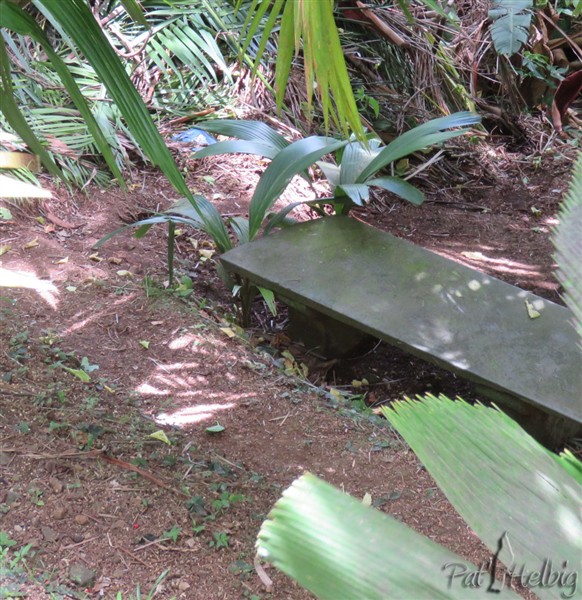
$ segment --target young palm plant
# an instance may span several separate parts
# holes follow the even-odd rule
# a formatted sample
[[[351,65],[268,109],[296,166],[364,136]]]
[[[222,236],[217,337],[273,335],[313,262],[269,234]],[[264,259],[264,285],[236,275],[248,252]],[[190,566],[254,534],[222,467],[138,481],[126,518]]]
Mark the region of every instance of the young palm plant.
[[[262,123],[256,124],[252,128],[260,141],[247,142],[254,147],[253,153],[274,158],[261,177],[250,203],[249,218],[233,217],[228,220],[233,236],[229,237],[226,227],[213,205],[202,196],[194,196],[197,209],[183,199],[163,213],[129,224],[107,235],[98,242],[97,247],[129,227],[138,227],[136,235],[141,238],[153,224],[166,223],[170,224],[170,235],[168,243],[168,265],[171,282],[173,278],[173,232],[176,223],[185,224],[203,230],[211,236],[219,252],[225,252],[233,247],[235,243],[244,244],[256,238],[267,220],[267,229],[271,229],[273,225],[282,223],[289,209],[282,210],[276,217],[270,214],[271,208],[295,175],[302,173],[321,157],[346,145],[346,141],[320,136],[313,136],[290,144],[281,136]],[[219,274],[225,282],[240,298],[242,306],[241,322],[246,326],[250,315],[250,305],[257,289],[246,279],[237,277],[234,281],[219,265]],[[218,146],[224,150],[243,152],[242,140],[208,146]],[[262,288],[258,289],[270,306],[274,306],[271,292]],[[230,122],[230,130],[245,129],[246,122]]]
[[[232,244],[226,227],[215,207],[203,197],[192,195],[126,69],[85,0],[70,0],[64,5],[61,0],[0,0],[0,17],[3,30],[0,36],[0,109],[6,122],[18,135],[31,151],[38,155],[46,169],[54,176],[65,179],[61,169],[45,146],[46,142],[29,122],[28,116],[18,100],[19,88],[13,84],[12,62],[16,47],[11,36],[20,36],[32,40],[42,48],[79,114],[74,122],[77,127],[83,120],[94,145],[122,187],[125,183],[115,146],[115,130],[111,127],[106,127],[87,101],[84,78],[77,79],[74,68],[53,47],[53,40],[38,23],[44,20],[50,22],[66,46],[78,57],[85,57],[99,83],[103,85],[136,144],[154,165],[161,169],[172,184],[190,203],[195,222],[212,236],[219,250],[227,250]],[[193,31],[185,16],[190,3],[179,1],[159,7],[153,17],[158,19],[151,34],[153,49],[149,57],[163,72],[176,66],[171,54],[164,50],[164,44],[172,46],[178,56],[208,67],[203,55],[214,55],[215,62],[220,63],[216,47],[207,35]],[[291,39],[289,26],[298,28],[294,37],[298,44],[301,35],[308,39],[303,51],[306,57],[317,55],[319,43],[313,44],[319,31],[326,30],[328,37],[338,36],[327,0],[313,12],[311,5],[307,12],[299,10],[292,21],[287,20],[286,39]],[[277,10],[266,21],[245,2],[237,2],[247,28],[243,54],[251,47],[259,57],[270,41],[264,35],[257,47],[253,37],[266,26],[269,33],[275,26],[278,16]],[[330,70],[314,75],[320,79],[322,90],[341,81],[340,119],[342,114],[341,106],[355,106],[348,78],[336,75],[344,63],[341,49],[336,43]],[[233,227],[241,241],[252,238],[260,228],[264,215],[274,200],[269,197],[270,190],[259,190],[266,193],[254,203],[248,231],[234,220]],[[300,171],[325,154],[339,148],[344,142],[321,140],[304,141],[301,145],[302,154],[295,158]],[[206,18],[233,28],[234,11],[221,11],[209,0],[200,0],[207,10]],[[135,23],[148,27],[142,8],[136,0],[119,0]],[[362,129],[357,111],[350,110],[348,121],[354,130]],[[303,0],[290,0],[286,5],[287,15],[303,5]],[[280,177],[275,165],[264,178],[265,186],[271,176]],[[278,54],[278,62],[290,58],[286,50]],[[27,10],[31,7],[38,13],[35,20]],[[173,253],[171,227],[169,255]],[[278,0],[275,4],[281,8],[282,2]],[[169,221],[168,215],[161,215]]]
[[[334,204],[337,213],[347,213],[355,205],[363,205],[369,198],[369,188],[376,186],[387,190],[418,206],[424,201],[423,193],[400,177],[377,175],[387,166],[407,156],[468,132],[470,127],[479,123],[481,119],[473,113],[461,112],[431,120],[404,133],[385,147],[378,138],[369,138],[364,142],[351,139],[335,149],[340,159],[339,164],[315,160],[329,182],[334,196],[325,202]],[[264,123],[255,121],[216,120],[198,124],[202,128],[213,133],[239,138],[238,140],[219,142],[197,152],[194,158],[199,158],[228,153],[246,153],[259,155],[274,160],[260,181],[251,201],[250,212],[252,240],[261,224],[253,221],[254,205],[271,205],[283,190],[279,184],[278,172],[287,162],[290,155],[296,156],[302,152],[306,154],[307,141],[316,138],[307,138],[291,144],[282,136]],[[329,154],[335,150],[323,147]],[[284,214],[297,205],[286,208]],[[304,161],[307,167],[315,164]],[[266,216],[262,210],[261,219]]]
[[[311,136],[291,143],[265,123],[253,121],[219,120],[211,121],[198,125],[210,132],[240,138],[210,145],[194,154],[196,158],[232,153],[248,153],[270,158],[271,162],[261,177],[250,202],[248,219],[236,216],[228,220],[237,243],[244,244],[256,238],[262,231],[267,235],[274,227],[286,224],[288,213],[303,202],[292,203],[277,213],[271,213],[272,207],[294,177],[300,174],[307,178],[307,168],[317,163],[327,175],[334,190],[334,198],[310,201],[311,206],[322,203],[333,204],[338,212],[347,213],[353,205],[361,205],[368,197],[368,186],[378,186],[387,189],[416,204],[420,204],[424,198],[423,193],[398,177],[375,177],[376,173],[391,163],[409,154],[467,132],[469,127],[479,122],[479,117],[471,113],[459,113],[425,123],[405,133],[385,147],[379,148],[379,140],[371,140],[367,147],[362,142],[341,140],[319,136]],[[171,223],[168,255],[170,275],[172,280],[173,240],[173,224],[181,223],[204,229],[214,237],[213,230],[207,228],[204,221],[184,201],[180,201],[164,213],[131,224],[112,233],[100,240],[99,245],[128,227],[138,227],[137,235],[141,238],[154,223]],[[248,280],[239,278],[234,281],[222,270],[221,277],[240,296],[242,307],[242,323],[247,324],[250,313],[250,305],[256,289]],[[318,162],[322,156],[343,150],[341,166]],[[214,241],[219,251],[224,252],[232,247],[234,242],[224,237],[222,229],[215,228],[222,236]],[[272,305],[272,297],[269,291],[259,288],[267,303]],[[196,203],[201,204],[205,199],[199,195]]]

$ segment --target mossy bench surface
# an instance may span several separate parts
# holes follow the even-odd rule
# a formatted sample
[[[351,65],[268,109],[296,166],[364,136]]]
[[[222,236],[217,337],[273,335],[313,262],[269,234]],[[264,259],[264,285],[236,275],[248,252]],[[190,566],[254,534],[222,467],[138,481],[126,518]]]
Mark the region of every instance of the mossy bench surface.
[[[294,226],[232,250],[221,257],[226,268],[272,290],[282,297],[302,304],[455,372],[475,382],[503,392],[578,423],[582,423],[582,360],[577,337],[568,309],[347,217],[329,217]],[[541,315],[531,319],[526,302]]]

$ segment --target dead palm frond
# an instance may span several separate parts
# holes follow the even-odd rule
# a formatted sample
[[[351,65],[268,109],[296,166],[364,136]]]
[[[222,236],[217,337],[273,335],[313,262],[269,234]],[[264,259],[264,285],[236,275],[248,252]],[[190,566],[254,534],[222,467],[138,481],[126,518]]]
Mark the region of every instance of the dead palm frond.
[[[342,46],[348,49],[352,77],[364,90],[366,94],[377,101],[380,109],[373,120],[378,122],[379,131],[386,127],[399,133],[407,125],[456,110],[470,110],[474,108],[466,87],[468,76],[460,67],[456,59],[458,36],[464,35],[450,16],[444,16],[427,6],[429,2],[383,2],[376,5],[361,2],[340,4]]]

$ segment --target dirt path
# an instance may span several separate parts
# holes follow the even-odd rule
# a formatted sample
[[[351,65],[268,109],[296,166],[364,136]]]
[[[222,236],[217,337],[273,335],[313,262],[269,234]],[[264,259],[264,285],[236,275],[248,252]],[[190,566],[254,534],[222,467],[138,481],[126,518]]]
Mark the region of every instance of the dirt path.
[[[366,377],[371,383],[367,403],[429,390],[453,395],[465,387],[451,377],[383,347],[361,360],[323,368],[314,364],[311,383],[298,379],[296,365],[276,351],[280,323],[271,324],[271,331],[240,331],[232,323],[232,305],[216,277],[205,239],[188,231],[178,239],[178,267],[194,281],[192,296],[164,291],[165,230],[154,230],[140,242],[123,233],[95,253],[94,243],[123,220],[171,202],[175,195],[157,175],[146,175],[141,186],[129,192],[95,190],[70,197],[61,190],[50,204],[14,210],[16,220],[0,225],[0,246],[8,247],[0,267],[32,273],[55,284],[43,290],[0,288],[0,548],[9,559],[3,585],[29,592],[28,598],[132,598],[146,594],[165,572],[158,598],[305,598],[309,596],[271,568],[266,571],[275,582],[270,596],[253,568],[254,542],[261,523],[282,490],[307,469],[358,497],[371,493],[375,505],[476,564],[488,559],[488,553],[448,503],[412,453],[381,419],[358,409],[359,390],[350,390],[353,401],[339,399],[332,388]],[[358,217],[556,300],[557,286],[553,280],[549,231],[565,182],[534,176],[523,189],[503,186],[457,200],[435,194],[421,211],[393,201],[359,213]],[[222,163],[212,171],[212,185],[195,174],[191,185],[213,197],[224,213],[243,212],[256,178],[256,167],[247,167],[250,179],[242,186]],[[170,444],[151,435],[162,429]],[[217,424],[225,429],[215,434],[206,430]],[[269,320],[258,310],[257,323]]]

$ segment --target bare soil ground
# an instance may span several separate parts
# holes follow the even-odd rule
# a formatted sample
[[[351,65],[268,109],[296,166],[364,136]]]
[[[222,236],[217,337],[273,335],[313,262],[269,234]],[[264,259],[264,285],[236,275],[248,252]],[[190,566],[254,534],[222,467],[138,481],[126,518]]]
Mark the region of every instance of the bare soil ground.
[[[2,288],[0,299],[0,548],[9,558],[0,586],[8,598],[19,593],[30,598],[139,598],[155,588],[157,598],[215,599],[258,598],[301,599],[310,596],[282,575],[267,567],[274,586],[268,591],[254,570],[254,542],[262,521],[285,487],[304,471],[313,472],[358,498],[369,492],[376,506],[478,565],[490,555],[443,496],[415,456],[385,422],[361,407],[424,392],[471,395],[471,388],[448,373],[382,345],[361,358],[331,365],[311,360],[308,380],[301,380],[293,362],[280,356],[286,348],[301,362],[303,351],[284,336],[284,319],[273,319],[257,301],[253,328],[243,332],[234,325],[233,301],[216,276],[211,244],[198,232],[184,231],[177,241],[177,269],[194,280],[194,292],[186,298],[165,289],[166,229],[155,228],[141,241],[124,232],[96,251],[93,245],[105,234],[148,211],[168,207],[177,196],[157,173],[138,173],[130,191],[90,189],[71,195],[61,188],[49,202],[11,208],[15,219],[0,225],[1,266],[51,280],[55,288],[42,290]],[[499,147],[483,154],[481,164],[457,162],[461,177],[428,188],[428,202],[419,209],[383,195],[355,217],[558,302],[550,233],[567,180],[568,160],[549,160],[537,170]],[[231,157],[188,165],[190,186],[215,201],[225,215],[244,214],[264,163],[250,158]],[[310,196],[312,190],[297,182],[282,201]],[[353,400],[339,400],[332,387],[353,395]],[[351,381],[366,378],[371,385],[351,389]],[[170,444],[151,435],[163,429]],[[212,434],[206,429],[219,423],[225,430]],[[29,545],[28,554],[18,561],[17,551]]]

